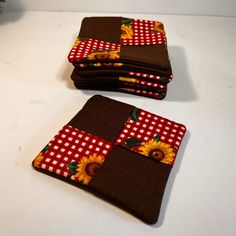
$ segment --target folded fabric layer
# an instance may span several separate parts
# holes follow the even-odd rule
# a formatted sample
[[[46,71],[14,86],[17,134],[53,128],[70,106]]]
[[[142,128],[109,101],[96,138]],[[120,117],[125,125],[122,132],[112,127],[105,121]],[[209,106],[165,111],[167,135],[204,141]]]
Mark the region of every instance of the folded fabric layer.
[[[142,69],[142,72],[138,71],[130,71],[125,69],[125,67],[120,68],[120,66],[115,66],[118,68],[113,68],[107,65],[107,64],[102,66],[102,68],[100,68],[100,63],[91,63],[89,64],[79,64],[79,66],[77,66],[77,74],[82,77],[106,76],[117,76],[126,77],[137,78],[152,82],[155,82],[161,84],[167,84],[172,80],[173,76],[172,74],[167,77],[161,76],[157,73],[157,75],[153,74],[151,74],[150,75],[150,70],[148,70],[149,73],[145,73]]]
[[[108,98],[97,95],[88,100],[88,101],[80,112],[66,125],[62,128],[56,136],[52,139],[33,161],[33,167],[37,170],[63,180],[76,186],[85,189],[106,200],[124,209],[145,222],[151,224],[157,221],[160,209],[162,198],[169,174],[174,163],[177,153],[186,130],[185,126],[175,122],[127,104],[122,103]]]
[[[88,83],[85,81],[81,81],[77,82],[74,82],[75,87],[79,89],[91,90],[95,90],[112,91],[118,91],[129,94],[137,95],[160,100],[165,98],[167,92],[154,92],[146,90],[140,89],[131,88],[130,86],[128,87],[123,86],[118,88],[110,87],[106,84],[105,86],[102,84],[94,84]]]
[[[108,87],[112,87],[115,89],[117,89],[121,87],[128,87],[138,89],[142,89],[147,91],[158,92],[166,92],[168,86],[157,83],[155,83],[140,79],[136,78],[117,76],[100,76],[86,77],[82,77],[77,74],[79,74],[77,69],[74,69],[74,70],[71,76],[71,79],[78,84],[81,83],[81,85],[83,84],[87,84],[92,86],[90,87],[100,86],[104,86],[104,88]]]
[[[103,77],[82,77],[78,76],[75,69],[71,76],[71,77],[74,82],[75,87],[79,89],[99,90],[112,91],[118,91],[130,94],[138,95],[142,96],[161,100],[162,99],[166,96],[167,91],[167,87],[164,85],[160,85],[156,83],[148,82],[141,80],[133,78],[109,76]]]

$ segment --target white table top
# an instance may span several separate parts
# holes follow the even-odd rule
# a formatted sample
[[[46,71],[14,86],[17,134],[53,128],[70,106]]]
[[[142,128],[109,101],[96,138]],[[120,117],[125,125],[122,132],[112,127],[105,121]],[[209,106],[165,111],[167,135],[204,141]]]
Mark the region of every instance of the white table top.
[[[121,93],[93,91],[79,91],[74,88],[69,78],[73,68],[67,61],[67,55],[78,32],[82,17],[100,14],[45,12],[12,12],[0,16],[0,95],[1,113],[0,152],[0,227],[1,235],[19,236],[32,235],[36,236],[49,235],[63,236],[68,235],[99,235],[104,236],[117,235],[188,235],[195,236],[204,235],[209,236],[236,235],[235,213],[236,209],[235,169],[236,163],[236,79],[234,70],[236,66],[236,18],[153,15],[125,15],[129,17],[160,20],[165,23],[168,40],[170,58],[173,66],[174,80],[170,83],[167,97],[162,101]],[[31,161],[52,136],[80,110],[87,100],[94,94],[101,94],[136,106],[185,124],[188,128],[188,132],[183,142],[166,188],[159,221],[155,226],[148,226],[129,214],[84,191],[58,180],[34,171],[31,165]]]

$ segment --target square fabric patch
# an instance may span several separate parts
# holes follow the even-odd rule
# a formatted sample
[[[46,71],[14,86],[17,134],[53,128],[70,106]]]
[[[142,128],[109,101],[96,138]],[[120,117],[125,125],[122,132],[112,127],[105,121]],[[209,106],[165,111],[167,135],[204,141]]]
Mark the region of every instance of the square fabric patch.
[[[119,44],[116,44],[108,42],[100,41],[95,39],[83,38],[77,38],[71,51],[68,57],[69,61],[72,62],[76,61],[77,62],[81,60],[86,62],[87,61],[93,61],[97,59],[100,60],[114,60],[119,58],[120,46]]]
[[[183,125],[140,109],[135,108],[127,121],[124,126],[124,127],[115,143],[117,145],[121,145],[133,151],[137,152],[146,156],[154,159],[163,163],[173,165],[175,158],[181,142],[186,131],[186,127]]]
[[[38,155],[33,162],[33,166],[45,170],[49,171],[53,173],[64,177],[68,177],[77,182],[80,182],[87,185],[91,179],[95,174],[98,168],[100,167],[111,150],[112,144],[107,141],[85,132],[68,125],[65,125],[59,132],[46,146]],[[88,174],[85,174],[87,170]]]
[[[161,22],[155,21],[144,20],[136,19],[124,18],[122,19],[121,32],[121,42],[120,40],[121,45],[141,45],[160,44],[164,44],[166,43],[166,39],[165,35],[164,26]]]
[[[141,155],[138,158],[136,153],[115,145],[108,159],[97,173],[96,178],[91,179],[90,186],[95,192],[100,194],[110,201],[114,202],[122,208],[127,210],[141,219],[145,219],[146,223],[152,224],[157,221],[162,199],[162,194],[165,188],[165,184],[168,178],[171,169],[169,165],[164,165],[159,162],[159,164]]]
[[[89,99],[85,105],[72,119],[68,124],[64,126],[54,138],[42,150],[33,161],[33,167],[37,170],[41,172],[63,180],[78,187],[85,189],[102,198],[122,208],[147,223],[152,224],[157,221],[166,184],[175,158],[186,129],[185,126],[127,104],[110,99],[102,96],[96,95]]]

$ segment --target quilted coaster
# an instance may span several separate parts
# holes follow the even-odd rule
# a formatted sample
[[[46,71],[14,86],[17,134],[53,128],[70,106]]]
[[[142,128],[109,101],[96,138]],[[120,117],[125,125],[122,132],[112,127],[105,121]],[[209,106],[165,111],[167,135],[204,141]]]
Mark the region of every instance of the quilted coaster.
[[[76,66],[84,66],[86,62],[92,67],[94,60],[97,67],[97,62],[106,62],[106,64],[114,62],[110,67],[114,67],[135,68],[133,64],[135,64],[138,71],[142,72],[142,67],[147,66],[146,71],[150,66],[157,69],[159,68],[159,72],[165,73],[169,75],[171,71],[166,44],[166,38],[163,24],[160,22],[144,20],[116,17],[87,17],[83,19],[79,35],[68,57],[69,61],[71,62]],[[102,69],[103,65],[99,63],[100,69]]]
[[[96,95],[89,99],[81,111],[79,111],[69,123],[65,125],[43,149],[32,162],[34,168],[39,171],[63,180],[78,187],[85,189],[111,203],[116,205],[132,214],[147,223],[151,224],[155,223],[158,219],[163,194],[168,178],[186,129],[184,125],[175,122],[148,112],[130,105],[113,100],[102,96]]]
[[[171,68],[169,62],[167,50],[165,46],[158,45],[136,46],[123,46],[119,44],[111,43],[107,41],[101,41],[96,39],[88,38],[78,37],[75,42],[73,47],[70,52],[68,56],[68,60],[76,66],[87,64],[91,66],[91,63],[96,63],[95,66],[99,66],[102,68],[103,65],[107,66],[107,64],[111,67],[129,67],[131,71],[134,65],[139,66],[147,67],[146,68],[147,71],[149,67],[157,68],[157,72],[166,73],[166,74],[171,72]],[[104,63],[102,64],[96,64],[98,63]],[[140,67],[140,72],[142,68]]]

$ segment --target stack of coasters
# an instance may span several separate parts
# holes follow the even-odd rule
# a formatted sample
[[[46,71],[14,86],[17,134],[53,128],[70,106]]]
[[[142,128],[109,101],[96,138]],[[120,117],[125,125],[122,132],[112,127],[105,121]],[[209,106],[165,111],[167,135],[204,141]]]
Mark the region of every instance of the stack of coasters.
[[[96,95],[89,99],[81,111],[79,111],[71,121],[62,128],[59,132],[46,146],[33,161],[33,166],[36,170],[63,180],[80,188],[85,189],[94,194],[116,205],[132,214],[147,223],[152,224],[157,222],[163,195],[168,178],[173,165],[182,140],[186,131],[185,126],[170,120],[133,106],[110,99],[99,95]]]
[[[160,22],[144,20],[140,20],[118,17],[89,17],[83,19],[79,35],[68,56],[69,60],[75,67],[71,77],[75,85],[79,89],[89,89],[119,91],[150,97],[158,99],[162,99],[166,96],[167,90],[167,85],[172,79],[172,72],[168,54],[166,37],[163,24]]]

